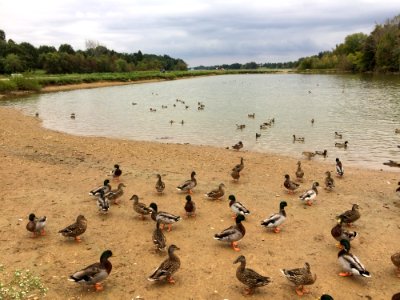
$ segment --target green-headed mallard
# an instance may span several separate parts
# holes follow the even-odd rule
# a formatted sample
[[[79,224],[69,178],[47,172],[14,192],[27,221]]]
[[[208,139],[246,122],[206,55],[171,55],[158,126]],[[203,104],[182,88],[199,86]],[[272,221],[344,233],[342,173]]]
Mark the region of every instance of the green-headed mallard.
[[[172,224],[177,222],[182,218],[179,216],[173,215],[173,214],[161,211],[158,211],[158,207],[156,203],[153,202],[148,206],[152,209],[151,216],[152,219],[157,222],[159,220],[162,225],[162,229],[163,229],[165,224],[168,224],[168,232],[172,230],[171,229]]]
[[[340,158],[336,158],[336,172],[337,176],[342,177],[344,174],[344,169],[342,164],[340,160],[338,159]]]
[[[224,183],[220,183],[217,189],[215,189],[204,195],[207,197],[207,198],[215,200],[220,199],[224,196],[225,192],[224,187],[225,189],[225,187]]]
[[[283,177],[285,177],[284,186],[288,191],[290,193],[294,193],[294,192],[299,186],[300,185],[290,180],[290,176],[287,174]]]
[[[397,267],[396,273],[399,278],[400,276],[400,252],[398,252],[396,253],[391,256],[391,260],[393,264]]]
[[[129,199],[134,201],[133,203],[133,207],[134,211],[138,213],[141,217],[143,221],[144,220],[144,216],[147,215],[149,215],[152,211],[152,209],[148,207],[143,203],[139,202],[139,197],[136,195],[134,195]]]
[[[119,183],[117,189],[112,190],[104,196],[109,200],[111,200],[115,203],[113,204],[119,204],[120,201],[116,201],[119,199],[123,196],[124,192],[123,187],[127,187],[123,184],[125,183]]]
[[[109,207],[110,207],[108,198],[106,198],[103,191],[101,189],[97,195],[97,205],[99,209],[99,211],[103,213],[104,214],[108,213]]]
[[[245,235],[246,231],[245,228],[241,222],[246,219],[243,215],[239,214],[236,218],[236,224],[226,229],[219,233],[214,235],[214,239],[222,241],[226,241],[231,243],[232,248],[236,251],[240,251],[240,249],[237,244],[238,241],[242,239]]]
[[[237,164],[232,170],[232,171],[241,172],[244,168],[244,161],[242,156],[241,159],[240,164]]]
[[[275,233],[279,233],[280,231],[279,225],[280,226],[286,220],[286,216],[285,207],[287,206],[287,202],[285,201],[281,201],[279,207],[280,209],[278,213],[275,213],[271,215],[266,219],[261,222],[261,225],[273,229]]]
[[[392,300],[400,300],[400,293],[397,293],[393,295],[391,299]]]
[[[180,267],[180,261],[179,257],[175,255],[174,251],[180,249],[175,245],[170,245],[168,249],[168,258],[162,262],[160,266],[153,272],[153,274],[148,277],[149,282],[150,281],[159,281],[165,279],[170,283],[175,283],[175,281],[172,277],[172,276]]]
[[[106,194],[111,191],[111,185],[108,183],[110,182],[109,179],[105,179],[107,180],[104,180],[103,185],[93,189],[89,192],[89,195],[93,196],[97,196],[101,190]]]
[[[187,192],[190,194],[192,193],[192,189],[197,186],[197,181],[195,177],[197,172],[193,171],[191,173],[191,179],[187,180],[177,187],[177,190],[185,192]]]
[[[83,234],[86,231],[87,227],[87,220],[83,215],[79,215],[76,220],[76,222],[70,225],[59,231],[63,236],[68,237],[73,237],[78,242],[82,241],[81,240],[79,236]]]
[[[160,221],[159,219],[156,223],[156,227],[154,231],[152,236],[153,242],[157,249],[160,250],[160,251],[165,249],[166,245],[166,238],[161,229],[160,228]]]
[[[333,300],[335,299],[331,296],[327,294],[322,294],[324,295],[320,295],[322,296],[317,299],[319,300]]]
[[[298,166],[295,175],[296,173],[296,177],[298,181],[303,181],[304,173],[304,172],[301,167],[301,163],[299,160],[297,163],[297,167]]]
[[[26,229],[31,232],[33,233],[33,237],[35,237],[38,235],[45,235],[45,231],[44,228],[46,224],[46,220],[47,220],[46,216],[42,217],[36,217],[34,213],[31,213],[29,216],[29,221],[26,226]]]
[[[342,148],[347,148],[348,142],[349,141],[345,141],[344,143],[335,142],[335,147]]]
[[[232,148],[238,151],[239,150],[242,148],[243,148],[243,144],[242,141],[239,141],[239,142],[232,146]],[[244,125],[242,128],[239,129],[241,129],[245,127]]]
[[[119,179],[122,174],[122,170],[121,170],[119,165],[115,163],[114,168],[110,173],[110,176],[112,176],[114,180],[119,181]]]
[[[187,195],[186,198],[186,202],[184,207],[186,214],[188,217],[191,216],[195,217],[196,207],[195,203],[192,199],[190,195]]]
[[[155,186],[157,192],[159,193],[163,193],[163,192],[165,188],[165,183],[163,182],[160,174],[157,174],[158,179]]]
[[[320,185],[319,184],[318,182],[314,182],[311,189],[306,191],[301,195],[299,196],[300,200],[305,201],[303,202],[309,206],[311,206],[312,205],[318,194],[318,189],[316,188]]]
[[[330,171],[326,171],[325,174],[326,175],[325,182],[325,189],[329,191],[332,191],[335,186],[334,180],[331,176],[331,172]]]
[[[81,270],[76,272],[68,278],[70,281],[87,284],[88,285],[94,285],[97,292],[103,289],[103,288],[100,282],[106,279],[110,273],[112,269],[112,263],[108,260],[112,255],[112,250],[107,250],[102,253],[100,258],[100,262],[97,262]]]
[[[336,217],[338,218],[336,219],[341,218],[342,222],[347,224],[349,226],[353,225],[351,224],[353,223],[360,218],[360,215],[359,208],[358,204],[353,204],[352,209],[350,210],[348,210]]]
[[[358,258],[350,252],[350,242],[347,240],[343,239],[339,242],[344,248],[338,252],[338,260],[341,265],[345,271],[346,272],[342,272],[338,275],[345,277],[355,275],[357,275],[365,277],[371,277],[370,274],[365,268]]]
[[[358,234],[357,232],[353,231],[347,231],[343,229],[342,224],[342,220],[339,216],[337,219],[337,225],[335,226],[331,229],[331,233],[332,237],[336,239],[339,242],[343,239],[350,241],[354,239]],[[338,246],[340,245],[339,243]]]
[[[245,216],[250,214],[250,211],[241,203],[237,201],[234,195],[230,195],[228,199],[230,200],[229,205],[234,214],[234,216],[232,217],[236,218],[236,215],[240,215],[238,214]]]
[[[267,285],[271,282],[271,278],[263,276],[259,274],[253,270],[249,268],[246,268],[246,260],[245,256],[241,255],[232,263],[235,264],[239,262],[240,262],[240,264],[237,269],[236,274],[237,279],[241,282],[247,286],[245,293],[247,294],[251,294],[253,293],[255,288]]]
[[[296,289],[295,290],[298,295],[301,296],[306,293],[310,292],[303,287],[306,285],[313,285],[316,280],[316,274],[313,275],[311,272],[309,263],[307,262],[306,262],[303,268],[297,268],[289,270],[285,269],[280,270],[283,274],[288,280],[296,285]]]

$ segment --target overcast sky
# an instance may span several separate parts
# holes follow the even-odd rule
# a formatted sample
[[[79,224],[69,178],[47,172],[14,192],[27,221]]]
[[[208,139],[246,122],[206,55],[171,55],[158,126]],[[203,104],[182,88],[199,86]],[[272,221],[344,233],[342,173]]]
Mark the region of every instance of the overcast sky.
[[[17,43],[28,42],[36,46],[45,45],[52,45],[56,47],[63,43],[71,44],[75,50],[85,48],[85,40],[94,40],[110,49],[120,52],[141,52],[162,55],[166,54],[176,58],[181,58],[191,66],[239,63],[254,61],[258,63],[288,61],[315,54],[321,51],[330,50],[343,41],[346,35],[358,32],[370,33],[376,24],[400,14],[400,0],[334,0],[330,1],[260,0],[111,0],[100,1],[88,0],[0,0],[0,29],[5,31],[7,39],[12,39]]]

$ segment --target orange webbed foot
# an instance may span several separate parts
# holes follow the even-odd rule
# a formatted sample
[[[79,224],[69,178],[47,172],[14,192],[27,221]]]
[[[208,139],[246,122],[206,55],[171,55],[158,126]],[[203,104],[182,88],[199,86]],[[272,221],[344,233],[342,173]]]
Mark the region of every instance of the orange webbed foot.
[[[339,276],[346,277],[352,276],[353,274],[349,272],[341,272],[340,274],[339,272]]]
[[[280,231],[280,228],[276,227],[274,230],[275,233],[280,233],[281,229]]]
[[[99,283],[96,283],[95,286],[94,285],[96,291],[102,291],[103,290],[103,286]]]
[[[81,238],[77,236],[76,238],[75,236],[75,241],[79,243],[81,242]]]
[[[170,277],[166,279],[168,280],[167,281],[171,284],[175,284],[175,280],[171,277]]]

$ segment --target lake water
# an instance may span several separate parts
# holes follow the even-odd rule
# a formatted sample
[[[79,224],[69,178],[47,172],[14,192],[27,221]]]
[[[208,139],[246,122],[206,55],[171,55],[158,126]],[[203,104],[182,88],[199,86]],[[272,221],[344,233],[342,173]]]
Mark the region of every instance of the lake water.
[[[345,164],[377,169],[400,171],[381,164],[389,159],[400,160],[400,134],[395,134],[395,128],[400,128],[400,76],[312,75],[288,74],[272,74],[268,75],[229,75],[110,87],[35,95],[17,100],[0,102],[0,105],[14,106],[28,114],[39,112],[44,127],[77,135],[113,137],[127,139],[177,143],[212,145],[220,147],[230,146],[241,140],[245,150],[279,153],[301,158],[302,151],[328,150],[327,160],[334,162],[338,156]],[[260,124],[275,117],[275,124],[268,129],[260,130]],[[348,140],[347,150],[335,148],[335,142],[342,142]],[[304,143],[293,142],[292,134],[306,138]],[[335,139],[334,131],[344,134],[342,140]],[[246,124],[244,130],[238,130],[235,124]],[[205,105],[204,110],[198,110],[198,101]],[[261,133],[261,137],[256,141],[255,133]],[[70,113],[75,113],[76,119],[70,119]],[[247,118],[250,113],[255,113],[255,118]],[[150,112],[150,108],[154,108],[157,112]],[[312,126],[311,119],[316,120]]]

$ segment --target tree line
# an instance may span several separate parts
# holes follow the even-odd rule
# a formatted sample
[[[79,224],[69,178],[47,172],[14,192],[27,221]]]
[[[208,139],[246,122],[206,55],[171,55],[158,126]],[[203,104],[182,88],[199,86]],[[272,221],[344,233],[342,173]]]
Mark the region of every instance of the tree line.
[[[7,74],[34,71],[39,69],[51,74],[86,73],[117,72],[146,71],[153,70],[178,71],[187,70],[187,64],[181,59],[176,59],[166,55],[143,54],[140,50],[135,53],[119,53],[106,47],[101,45],[97,42],[91,41],[86,41],[86,50],[74,50],[72,46],[68,44],[62,44],[56,49],[56,47],[44,45],[36,47],[27,42],[17,43],[10,39],[6,40],[6,35],[4,31],[0,29],[0,74]]]

